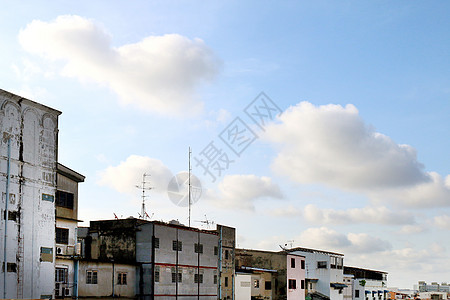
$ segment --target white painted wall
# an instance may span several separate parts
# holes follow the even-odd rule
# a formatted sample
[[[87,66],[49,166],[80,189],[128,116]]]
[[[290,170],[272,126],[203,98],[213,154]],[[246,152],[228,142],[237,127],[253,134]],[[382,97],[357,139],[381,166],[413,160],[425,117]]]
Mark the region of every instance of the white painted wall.
[[[250,300],[251,298],[252,281],[251,274],[236,273],[235,278],[235,300]]]

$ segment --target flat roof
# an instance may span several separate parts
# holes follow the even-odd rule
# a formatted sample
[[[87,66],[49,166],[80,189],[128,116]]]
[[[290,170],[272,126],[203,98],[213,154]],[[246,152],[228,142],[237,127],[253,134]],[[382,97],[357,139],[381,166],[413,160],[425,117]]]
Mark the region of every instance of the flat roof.
[[[329,254],[343,256],[345,255],[340,253],[327,251],[322,250],[307,248],[300,247],[296,247],[294,248],[287,249],[284,251],[291,252],[300,251],[312,253],[318,253]]]

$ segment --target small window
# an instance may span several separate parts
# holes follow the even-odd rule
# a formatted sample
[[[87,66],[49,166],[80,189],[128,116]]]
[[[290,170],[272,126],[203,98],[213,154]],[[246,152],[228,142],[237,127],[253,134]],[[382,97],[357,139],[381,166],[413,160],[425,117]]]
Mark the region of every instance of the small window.
[[[7,272],[17,272],[17,267],[16,263],[9,263],[8,261],[7,266]]]
[[[291,268],[295,268],[295,258],[291,258]]]
[[[331,259],[330,266],[331,269],[336,269],[337,265],[337,257],[331,256],[330,259]]]
[[[218,253],[218,248],[216,245],[214,248],[214,255],[216,255],[217,257]]]
[[[56,234],[56,243],[61,244],[68,244],[69,230],[70,229],[63,228],[59,228],[57,227],[55,232]]]
[[[301,260],[301,269],[305,269],[305,260]]]
[[[327,262],[325,261],[318,261],[317,264],[317,268],[322,268],[326,269],[327,267]]]
[[[155,267],[154,281],[157,282],[161,281],[160,280],[160,271],[159,267]]]
[[[182,242],[180,241],[173,241],[173,250],[176,251],[182,251]]]
[[[271,286],[271,281],[265,281],[265,290],[271,290],[272,289]]]
[[[201,244],[195,243],[194,245],[194,249],[195,253],[203,253],[203,244]]]
[[[260,284],[259,286],[259,280],[254,280],[254,286],[255,288],[259,288]]]
[[[203,274],[194,274],[194,283],[203,283]]]
[[[214,284],[217,284],[217,280],[218,276],[216,275],[215,274],[213,280]]]
[[[305,280],[301,280],[301,289],[305,289]]]
[[[174,272],[172,272],[172,283],[178,282],[182,282],[182,273],[178,273],[178,274]]]
[[[154,248],[159,248],[160,247],[160,243],[159,238],[154,238]]]
[[[127,273],[121,272],[119,273],[118,274],[118,279],[117,284],[120,285],[127,285]]]
[[[360,290],[355,290],[355,298],[359,298],[360,296]]]
[[[68,269],[66,268],[56,268],[55,271],[55,282],[58,283],[67,283],[67,277]]]
[[[228,287],[228,277],[225,277],[225,287]]]
[[[53,262],[53,248],[43,247],[41,247],[40,260],[43,262]]]
[[[18,217],[18,211],[8,211],[8,220],[17,221]]]
[[[98,282],[98,274],[97,270],[87,270],[86,273],[86,284],[97,284]]]
[[[57,191],[56,194],[56,203],[55,201],[56,206],[64,207],[66,208],[73,209],[74,205],[74,194],[72,193],[65,192],[61,191]]]
[[[229,257],[229,251],[227,250],[225,250],[225,259],[228,259]]]
[[[296,289],[296,280],[294,279],[289,279],[289,289]]]

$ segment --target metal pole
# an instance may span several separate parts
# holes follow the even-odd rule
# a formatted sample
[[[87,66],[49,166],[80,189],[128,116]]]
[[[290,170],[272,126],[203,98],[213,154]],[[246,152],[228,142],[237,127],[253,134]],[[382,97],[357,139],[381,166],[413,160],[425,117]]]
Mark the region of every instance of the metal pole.
[[[7,261],[6,263],[7,257],[6,253],[7,251],[7,234],[8,212],[9,196],[10,174],[10,169],[11,147],[11,139],[9,136],[8,140],[7,153],[7,168],[6,189],[6,193],[5,216],[4,214],[5,220],[5,224],[4,229],[5,227],[4,242],[4,263],[3,261],[4,271],[3,294],[3,298],[6,298],[6,287]]]
[[[189,146],[189,162],[188,185],[188,192],[189,210],[189,227],[191,227],[191,160],[190,162],[191,156],[191,149]]]

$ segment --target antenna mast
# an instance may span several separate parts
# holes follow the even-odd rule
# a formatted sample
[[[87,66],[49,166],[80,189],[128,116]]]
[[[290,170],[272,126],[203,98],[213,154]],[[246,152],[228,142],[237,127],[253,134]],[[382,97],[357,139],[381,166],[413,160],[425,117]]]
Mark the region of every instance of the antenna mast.
[[[188,183],[188,195],[189,217],[189,228],[191,225],[191,169],[191,149],[189,146],[189,156],[188,160],[189,164]]]
[[[140,189],[142,189],[142,204],[140,218],[144,220],[145,220],[150,217],[148,215],[146,212],[145,207],[145,198],[149,196],[146,196],[145,194],[146,190],[150,190],[153,188],[151,187],[147,187],[146,185],[147,183],[145,179],[147,178],[145,177],[149,177],[152,175],[144,173],[143,175],[142,184],[141,186],[137,185],[136,187]]]

